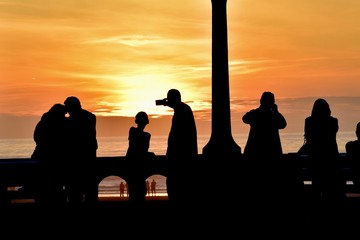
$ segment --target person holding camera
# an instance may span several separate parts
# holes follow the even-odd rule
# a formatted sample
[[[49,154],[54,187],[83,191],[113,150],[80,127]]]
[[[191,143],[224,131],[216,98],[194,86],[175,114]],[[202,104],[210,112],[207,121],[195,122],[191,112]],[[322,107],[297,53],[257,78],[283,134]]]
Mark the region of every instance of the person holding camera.
[[[197,135],[197,131],[194,116],[192,110],[188,104],[182,102],[180,91],[176,89],[170,89],[167,94],[167,98],[156,102],[157,105],[163,105],[174,109],[171,128],[168,138],[168,142],[166,156],[168,163],[168,175],[166,179],[168,196],[170,201],[177,206],[180,204],[184,204],[193,197],[189,195],[194,191],[191,191],[193,184],[192,179],[191,162],[198,156]]]
[[[256,193],[260,192],[271,198],[277,193],[273,187],[278,187],[285,180],[281,181],[281,173],[279,170],[282,165],[281,162],[283,154],[279,132],[279,129],[283,129],[288,125],[283,115],[278,111],[278,107],[275,103],[275,97],[273,93],[267,91],[262,93],[259,107],[248,112],[242,117],[243,122],[250,125],[250,129],[247,141],[244,150],[244,158],[250,165],[251,173],[254,180],[252,183],[256,185],[252,188]],[[252,195],[257,196],[254,193]]]
[[[278,111],[278,107],[275,103],[275,98],[273,93],[269,92],[264,92],[261,97],[259,107],[248,112],[242,117],[243,122],[250,125],[250,129],[247,142],[244,150],[244,154],[246,158],[257,160],[274,160],[282,158],[282,149],[279,132],[279,129],[283,129],[286,127],[287,123],[283,115]]]

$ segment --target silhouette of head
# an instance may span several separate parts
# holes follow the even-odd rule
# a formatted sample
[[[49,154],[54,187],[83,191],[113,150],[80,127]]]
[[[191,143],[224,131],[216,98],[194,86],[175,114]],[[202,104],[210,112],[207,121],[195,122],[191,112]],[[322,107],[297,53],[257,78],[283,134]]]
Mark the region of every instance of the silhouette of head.
[[[77,97],[73,96],[71,96],[67,98],[64,102],[67,112],[70,114],[77,111],[81,109],[81,105],[80,101]]]
[[[181,95],[179,90],[175,89],[170,89],[167,94],[167,96],[168,106],[172,107],[178,103],[182,102],[181,101]]]
[[[264,107],[265,107],[269,108],[273,106],[275,102],[275,98],[273,93],[271,92],[263,92],[263,93],[260,100],[260,104]]]
[[[135,123],[140,125],[144,125],[144,126],[148,124],[149,122],[148,116],[146,112],[140,111],[142,112],[138,112],[135,117]]]
[[[60,116],[65,116],[66,112],[66,109],[64,105],[59,103],[57,103],[53,105],[48,112],[53,115]]]
[[[356,127],[356,135],[359,140],[360,138],[360,123],[359,121]]]
[[[311,115],[313,117],[318,117],[322,118],[324,117],[328,117],[332,114],[331,113],[330,107],[327,101],[321,98],[318,98],[314,103]]]

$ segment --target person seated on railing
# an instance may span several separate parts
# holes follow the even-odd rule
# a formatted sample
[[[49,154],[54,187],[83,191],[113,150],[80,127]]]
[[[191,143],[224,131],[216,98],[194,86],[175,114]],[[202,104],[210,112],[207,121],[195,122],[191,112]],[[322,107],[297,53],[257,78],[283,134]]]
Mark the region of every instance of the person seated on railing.
[[[345,146],[346,152],[349,158],[351,166],[351,171],[353,178],[353,183],[355,187],[359,192],[360,188],[360,122],[358,122],[356,128],[356,134],[357,140],[347,142]]]
[[[154,153],[148,151],[150,144],[151,134],[144,131],[146,126],[149,122],[148,116],[146,112],[141,111],[136,114],[135,118],[135,122],[137,125],[137,127],[130,127],[128,139],[129,140],[129,144],[126,156],[130,162],[129,163],[130,169],[128,185],[129,185],[129,201],[137,205],[144,203],[147,191],[146,188],[146,178],[145,173],[146,161],[147,161],[155,156]]]

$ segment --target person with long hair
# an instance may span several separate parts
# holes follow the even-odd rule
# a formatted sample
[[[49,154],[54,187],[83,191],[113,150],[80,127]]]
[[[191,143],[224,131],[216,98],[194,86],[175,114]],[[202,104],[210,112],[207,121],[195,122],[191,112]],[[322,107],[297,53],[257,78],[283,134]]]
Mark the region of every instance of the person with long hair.
[[[304,136],[309,148],[309,153],[310,169],[312,176],[312,184],[314,187],[316,196],[323,200],[339,200],[345,197],[344,186],[345,183],[342,174],[342,168],[339,156],[339,152],[336,138],[338,130],[339,130],[338,119],[332,116],[330,107],[327,101],[322,98],[320,98],[315,101],[311,112],[311,116],[309,116],[305,119]]]

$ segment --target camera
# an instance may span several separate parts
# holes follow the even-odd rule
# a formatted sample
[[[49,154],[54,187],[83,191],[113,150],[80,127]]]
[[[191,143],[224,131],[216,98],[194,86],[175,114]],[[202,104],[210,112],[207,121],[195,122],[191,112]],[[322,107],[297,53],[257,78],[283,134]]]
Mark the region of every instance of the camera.
[[[167,99],[165,98],[163,99],[155,100],[156,105],[162,105],[166,106],[167,104]]]

